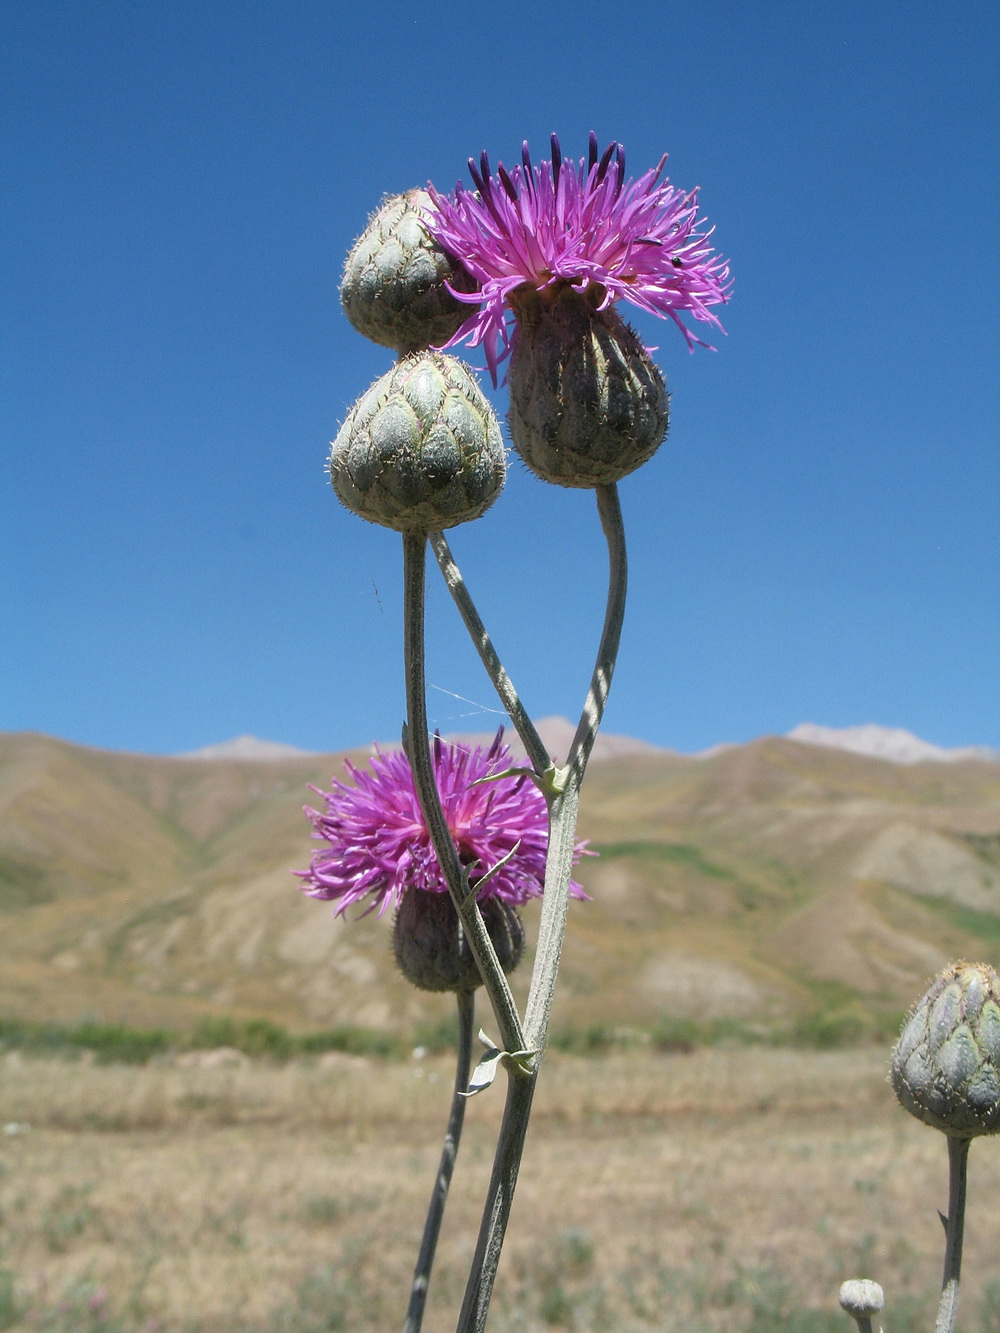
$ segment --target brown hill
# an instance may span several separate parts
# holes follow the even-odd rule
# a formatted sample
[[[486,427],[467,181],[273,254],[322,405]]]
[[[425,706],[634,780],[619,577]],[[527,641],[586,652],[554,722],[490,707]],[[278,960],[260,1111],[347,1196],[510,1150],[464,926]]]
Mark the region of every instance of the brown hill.
[[[1000,964],[1000,765],[973,761],[903,765],[783,739],[767,738],[700,759],[659,752],[624,754],[592,766],[585,789],[580,831],[602,855],[581,864],[579,875],[594,900],[572,907],[556,1023],[648,1024],[683,1015],[780,1025],[826,1004],[863,1011],[900,1010],[947,959],[964,954]],[[311,843],[301,805],[342,766],[342,754],[257,760],[165,758],[98,751],[32,734],[0,735],[0,1014],[68,1021],[88,1016],[181,1027],[204,1015],[263,1016],[296,1029],[346,1023],[385,1028],[444,1014],[446,1001],[416,993],[393,973],[386,920],[343,921],[328,905],[303,898],[289,870],[307,864]]]

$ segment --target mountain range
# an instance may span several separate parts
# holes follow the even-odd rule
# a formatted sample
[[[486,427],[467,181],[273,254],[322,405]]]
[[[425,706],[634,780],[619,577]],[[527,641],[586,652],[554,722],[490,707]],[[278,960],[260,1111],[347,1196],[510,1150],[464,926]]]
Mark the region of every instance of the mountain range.
[[[925,741],[905,729],[884,727],[874,724],[837,729],[810,723],[801,723],[785,734],[788,739],[848,751],[897,763],[948,762],[969,759],[1000,763],[1000,751],[984,745],[947,748]],[[242,734],[231,740],[177,755],[176,758],[268,760],[311,756],[319,753]],[[647,753],[677,753],[635,738],[600,732],[592,757],[597,761],[628,754]],[[541,719],[536,728],[552,756],[564,760],[575,733],[575,727],[565,718],[555,716]],[[448,733],[447,740],[486,745],[492,737],[488,732],[476,733]],[[507,741],[512,753],[522,759],[525,753],[516,735],[508,734]],[[709,758],[733,745],[722,743],[696,754],[694,758]],[[397,743],[388,742],[378,748],[393,749]]]
[[[799,727],[793,737],[768,737],[694,757],[607,736],[585,783],[580,832],[600,855],[583,859],[577,874],[592,899],[572,905],[555,1023],[649,1025],[674,1017],[726,1018],[774,1026],[830,1006],[867,1015],[900,1011],[948,959],[965,955],[1000,964],[1000,764],[986,752],[921,755],[898,743],[881,757],[858,750],[898,734],[866,727],[839,743]],[[144,1025],[186,1026],[207,1015],[264,1016],[294,1029],[349,1024],[383,1029],[447,1013],[447,999],[414,991],[397,975],[391,958],[388,915],[348,921],[299,893],[291,870],[309,863],[311,830],[300,808],[341,769],[345,755],[292,752],[247,738],[181,758],[93,750],[33,733],[0,734],[0,1013],[66,1022],[89,1016]],[[569,724],[551,719],[544,734],[556,753],[568,742]],[[515,991],[525,988],[530,957],[515,976]],[[525,914],[529,940],[533,939],[537,907]],[[360,765],[370,751],[349,754]]]

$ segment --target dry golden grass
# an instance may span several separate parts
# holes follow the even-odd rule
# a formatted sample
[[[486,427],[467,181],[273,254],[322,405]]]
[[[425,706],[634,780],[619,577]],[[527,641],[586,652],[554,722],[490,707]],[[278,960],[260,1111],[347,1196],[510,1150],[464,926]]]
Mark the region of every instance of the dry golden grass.
[[[450,1070],[445,1059],[394,1063],[328,1056],[312,1064],[184,1064],[180,1059],[139,1068],[6,1056],[0,1066],[0,1119],[19,1128],[0,1140],[0,1267],[14,1276],[14,1294],[0,1282],[0,1327],[61,1333],[383,1333],[399,1327],[449,1096]],[[836,1302],[837,1287],[848,1276],[874,1276],[888,1289],[887,1333],[931,1328],[943,1236],[934,1210],[947,1204],[945,1140],[896,1109],[884,1079],[885,1055],[874,1051],[828,1053],[735,1049],[668,1056],[548,1057],[490,1325],[492,1333],[536,1333],[555,1328],[600,1332],[850,1333]],[[502,1095],[499,1088],[472,1101],[425,1323],[426,1333],[452,1330],[474,1238]],[[1000,1141],[974,1145],[961,1327],[969,1333],[1000,1330]]]

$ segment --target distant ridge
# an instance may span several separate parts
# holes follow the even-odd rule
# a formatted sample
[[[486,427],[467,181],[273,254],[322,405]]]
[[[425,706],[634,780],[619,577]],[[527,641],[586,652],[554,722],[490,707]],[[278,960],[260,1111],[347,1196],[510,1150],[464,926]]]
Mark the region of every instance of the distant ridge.
[[[874,723],[838,729],[805,721],[786,733],[786,739],[845,751],[897,764],[928,762],[951,763],[968,760],[1000,764],[1000,750],[983,745],[948,748],[929,743],[906,729],[883,727]],[[258,761],[312,758],[322,753],[242,734],[236,738],[172,756],[180,759]],[[592,758],[597,762],[635,755],[680,756],[678,752],[637,738],[600,732]],[[549,716],[538,721],[536,727],[549,753],[558,762],[565,762],[575,731],[575,725],[562,716]],[[494,732],[455,732],[444,737],[452,743],[487,746],[493,741]],[[509,722],[505,728],[505,741],[515,759],[524,759],[525,751]],[[686,758],[709,759],[738,746],[735,742],[723,742]],[[399,748],[398,740],[379,745],[384,750]]]
[[[224,759],[249,761],[272,760],[312,757],[319,752],[310,751],[282,743],[259,739],[250,735],[242,735],[227,741],[209,745],[194,751],[177,754],[173,758],[204,760],[215,760]]]
[[[901,764],[913,764],[921,762],[956,762],[969,759],[1000,764],[1000,751],[984,746],[944,748],[923,740],[907,730],[898,728],[888,728],[873,724],[837,729],[811,723],[801,723],[787,733],[787,738],[802,743],[829,747]]]
[[[598,735],[592,757],[594,762],[638,754],[663,755],[675,753],[645,741],[622,735],[608,734],[602,731]],[[539,720],[535,726],[549,753],[557,763],[565,762],[577,727],[564,717],[550,716]],[[479,733],[450,733],[444,739],[457,744],[488,746],[496,733]],[[513,758],[521,759],[525,757],[525,750],[512,726],[508,723],[505,728],[504,738]]]

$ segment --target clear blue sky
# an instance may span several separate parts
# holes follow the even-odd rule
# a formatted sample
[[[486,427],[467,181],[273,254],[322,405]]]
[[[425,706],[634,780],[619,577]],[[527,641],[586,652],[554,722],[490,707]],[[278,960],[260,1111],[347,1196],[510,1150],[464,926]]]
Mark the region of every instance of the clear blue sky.
[[[397,736],[401,717],[399,539],[342,511],[324,476],[326,449],[348,407],[390,361],[349,327],[336,296],[343,255],[381,195],[427,181],[449,189],[482,148],[511,163],[525,136],[540,156],[555,130],[567,155],[583,154],[588,131],[624,142],[633,175],[667,153],[674,184],[696,186],[736,282],[718,351],[689,354],[670,325],[639,322],[673,390],[671,434],[655,460],[621,487],[632,554],[632,595],[608,728],[688,751],[812,722],[906,726],[938,744],[1000,743],[1000,451],[997,432],[998,12],[994,3],[598,3],[594,0],[337,4],[168,0],[6,0],[0,20],[0,93],[4,106],[2,485],[0,489],[0,730],[35,729],[96,746],[180,752],[244,732],[319,750]],[[590,495],[545,486],[514,465],[506,492],[486,519],[454,533],[454,549],[533,713],[576,714],[589,671],[603,600],[604,558]],[[445,730],[492,727],[494,699],[436,586],[431,615],[431,719]]]

